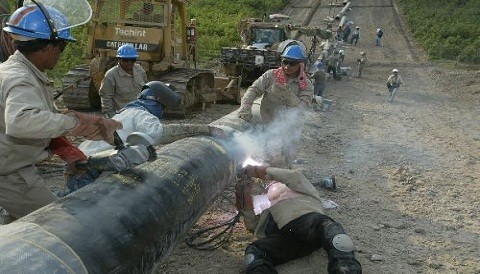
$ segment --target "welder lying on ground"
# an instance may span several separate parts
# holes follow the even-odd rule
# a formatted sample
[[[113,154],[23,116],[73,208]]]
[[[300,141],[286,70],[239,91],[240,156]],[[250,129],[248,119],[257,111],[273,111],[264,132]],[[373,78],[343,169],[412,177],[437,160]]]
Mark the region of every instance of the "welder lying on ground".
[[[111,119],[121,121],[123,125],[123,129],[118,131],[118,134],[125,143],[127,136],[134,132],[138,132],[145,133],[151,140],[151,145],[155,146],[172,142],[184,138],[199,135],[217,135],[222,134],[220,130],[205,124],[171,124],[163,125],[160,120],[163,116],[164,105],[174,105],[179,103],[180,97],[176,98],[177,94],[164,84],[158,81],[152,81],[145,85],[138,99],[129,103]],[[65,195],[95,181],[103,171],[108,171],[115,172],[115,170],[79,170],[74,167],[74,162],[78,160],[83,160],[87,157],[80,157],[69,162],[69,167],[66,174],[68,191]],[[111,150],[114,146],[102,141],[93,141],[87,140],[80,144],[78,148],[74,147],[70,150],[76,150],[78,154],[83,154],[89,157],[104,151]],[[122,150],[116,152],[121,155]],[[104,161],[108,161],[107,156]]]
[[[262,166],[247,166],[241,170],[241,178],[235,189],[237,210],[244,212],[244,222],[247,229],[254,232],[259,239],[250,244],[245,251],[246,274],[259,273],[277,273],[274,266],[305,256],[322,247],[327,251],[329,261],[328,268],[328,273],[363,273],[360,263],[355,259],[353,243],[342,226],[329,217],[324,215],[322,201],[317,190],[300,171]],[[252,177],[264,180],[266,185],[266,194],[252,196]]]

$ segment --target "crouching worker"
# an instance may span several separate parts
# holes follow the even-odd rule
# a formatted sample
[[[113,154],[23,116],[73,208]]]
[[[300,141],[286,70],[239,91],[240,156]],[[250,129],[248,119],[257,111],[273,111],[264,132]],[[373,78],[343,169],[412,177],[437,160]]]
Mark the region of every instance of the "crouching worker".
[[[89,18],[82,18],[77,14],[64,14],[51,6],[43,6],[39,3],[26,5],[18,9],[13,13],[3,29],[11,35],[16,48],[16,52],[0,65],[0,205],[16,220],[58,199],[49,189],[34,165],[50,157],[52,153],[62,153],[66,151],[54,145],[70,145],[65,135],[74,136],[94,140],[103,140],[113,143],[113,132],[122,127],[121,123],[113,120],[71,111],[62,114],[55,105],[53,81],[46,76],[45,71],[55,68],[60,56],[67,45],[76,40],[72,35],[68,17],[73,15],[76,19],[88,21]],[[84,159],[84,155],[60,155],[67,161],[73,161],[77,158]]]
[[[324,214],[322,203],[319,193],[303,174],[298,171],[264,166],[247,166],[241,170],[241,179],[236,186],[236,205],[238,210],[243,212],[245,225],[248,230],[253,231],[260,238],[248,246],[245,251],[246,274],[261,273],[277,273],[275,266],[305,256],[322,247],[328,253],[328,273],[363,273],[360,263],[355,259],[353,243],[343,227],[332,219]],[[253,180],[248,180],[253,177],[263,179],[266,185],[265,194],[252,196],[251,192]]]
[[[123,129],[118,131],[119,136],[125,143],[128,136],[134,132],[140,132],[146,134],[151,141],[151,145],[156,146],[169,143],[187,137],[202,135],[222,135],[223,133],[220,129],[204,124],[162,124],[162,120],[165,107],[175,107],[179,105],[181,100],[180,95],[160,81],[151,81],[144,86],[139,96],[136,100],[129,103],[115,115],[111,118],[123,123]],[[100,176],[101,172],[92,170],[85,172],[85,170],[77,170],[71,174],[67,174],[67,185],[69,192],[77,190],[94,181]],[[87,140],[80,144],[78,148],[88,157],[105,151],[114,149],[114,146],[106,142],[100,141],[93,141]]]

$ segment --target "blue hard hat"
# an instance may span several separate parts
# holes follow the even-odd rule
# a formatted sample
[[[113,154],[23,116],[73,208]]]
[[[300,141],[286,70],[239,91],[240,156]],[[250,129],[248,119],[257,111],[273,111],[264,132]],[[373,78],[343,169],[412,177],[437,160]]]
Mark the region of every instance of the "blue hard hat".
[[[24,6],[16,10],[10,17],[3,30],[12,34],[34,39],[45,39],[43,40],[60,39],[70,41],[75,41],[75,39],[71,33],[68,20],[61,12],[54,8],[50,7],[44,7],[45,14],[39,6],[33,4]],[[50,19],[50,25],[48,20],[48,19]]]
[[[304,55],[302,48],[298,45],[291,45],[287,47],[282,54],[281,57],[296,60],[302,60],[305,58]]]
[[[134,59],[138,57],[138,53],[136,49],[131,45],[130,44],[127,44],[123,45],[117,49],[117,53],[116,57],[124,59]]]

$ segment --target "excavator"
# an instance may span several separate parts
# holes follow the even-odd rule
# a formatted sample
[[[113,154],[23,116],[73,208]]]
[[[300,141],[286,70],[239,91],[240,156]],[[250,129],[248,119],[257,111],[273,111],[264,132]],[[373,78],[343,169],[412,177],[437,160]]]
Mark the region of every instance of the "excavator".
[[[227,76],[234,77],[240,77],[242,86],[246,87],[254,81],[268,69],[277,68],[280,64],[280,55],[286,47],[292,44],[297,44],[304,48],[304,52],[315,52],[316,42],[320,39],[328,39],[332,37],[331,29],[326,28],[322,28],[294,25],[290,23],[290,17],[283,14],[272,14],[262,19],[260,18],[249,18],[239,21],[238,30],[242,42],[242,46],[230,47],[223,47],[221,50],[221,58],[222,70]],[[312,46],[308,51],[304,43],[295,38],[300,35],[312,37]]]

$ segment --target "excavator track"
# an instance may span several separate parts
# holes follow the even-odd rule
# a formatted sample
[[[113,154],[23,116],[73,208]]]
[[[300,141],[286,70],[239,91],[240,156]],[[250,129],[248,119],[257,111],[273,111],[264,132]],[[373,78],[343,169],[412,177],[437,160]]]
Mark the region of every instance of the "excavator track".
[[[100,100],[98,93],[93,86],[91,82],[91,78],[88,65],[84,64],[86,65],[81,65],[69,70],[62,80],[62,99],[65,106],[70,109],[101,109]]]
[[[217,95],[214,89],[214,75],[213,71],[202,69],[176,68],[164,73],[159,74],[154,77],[155,79],[171,85],[175,91],[181,95],[181,105],[177,108],[168,108],[164,111],[166,116],[186,116],[188,113],[203,110],[207,104],[217,101]]]

